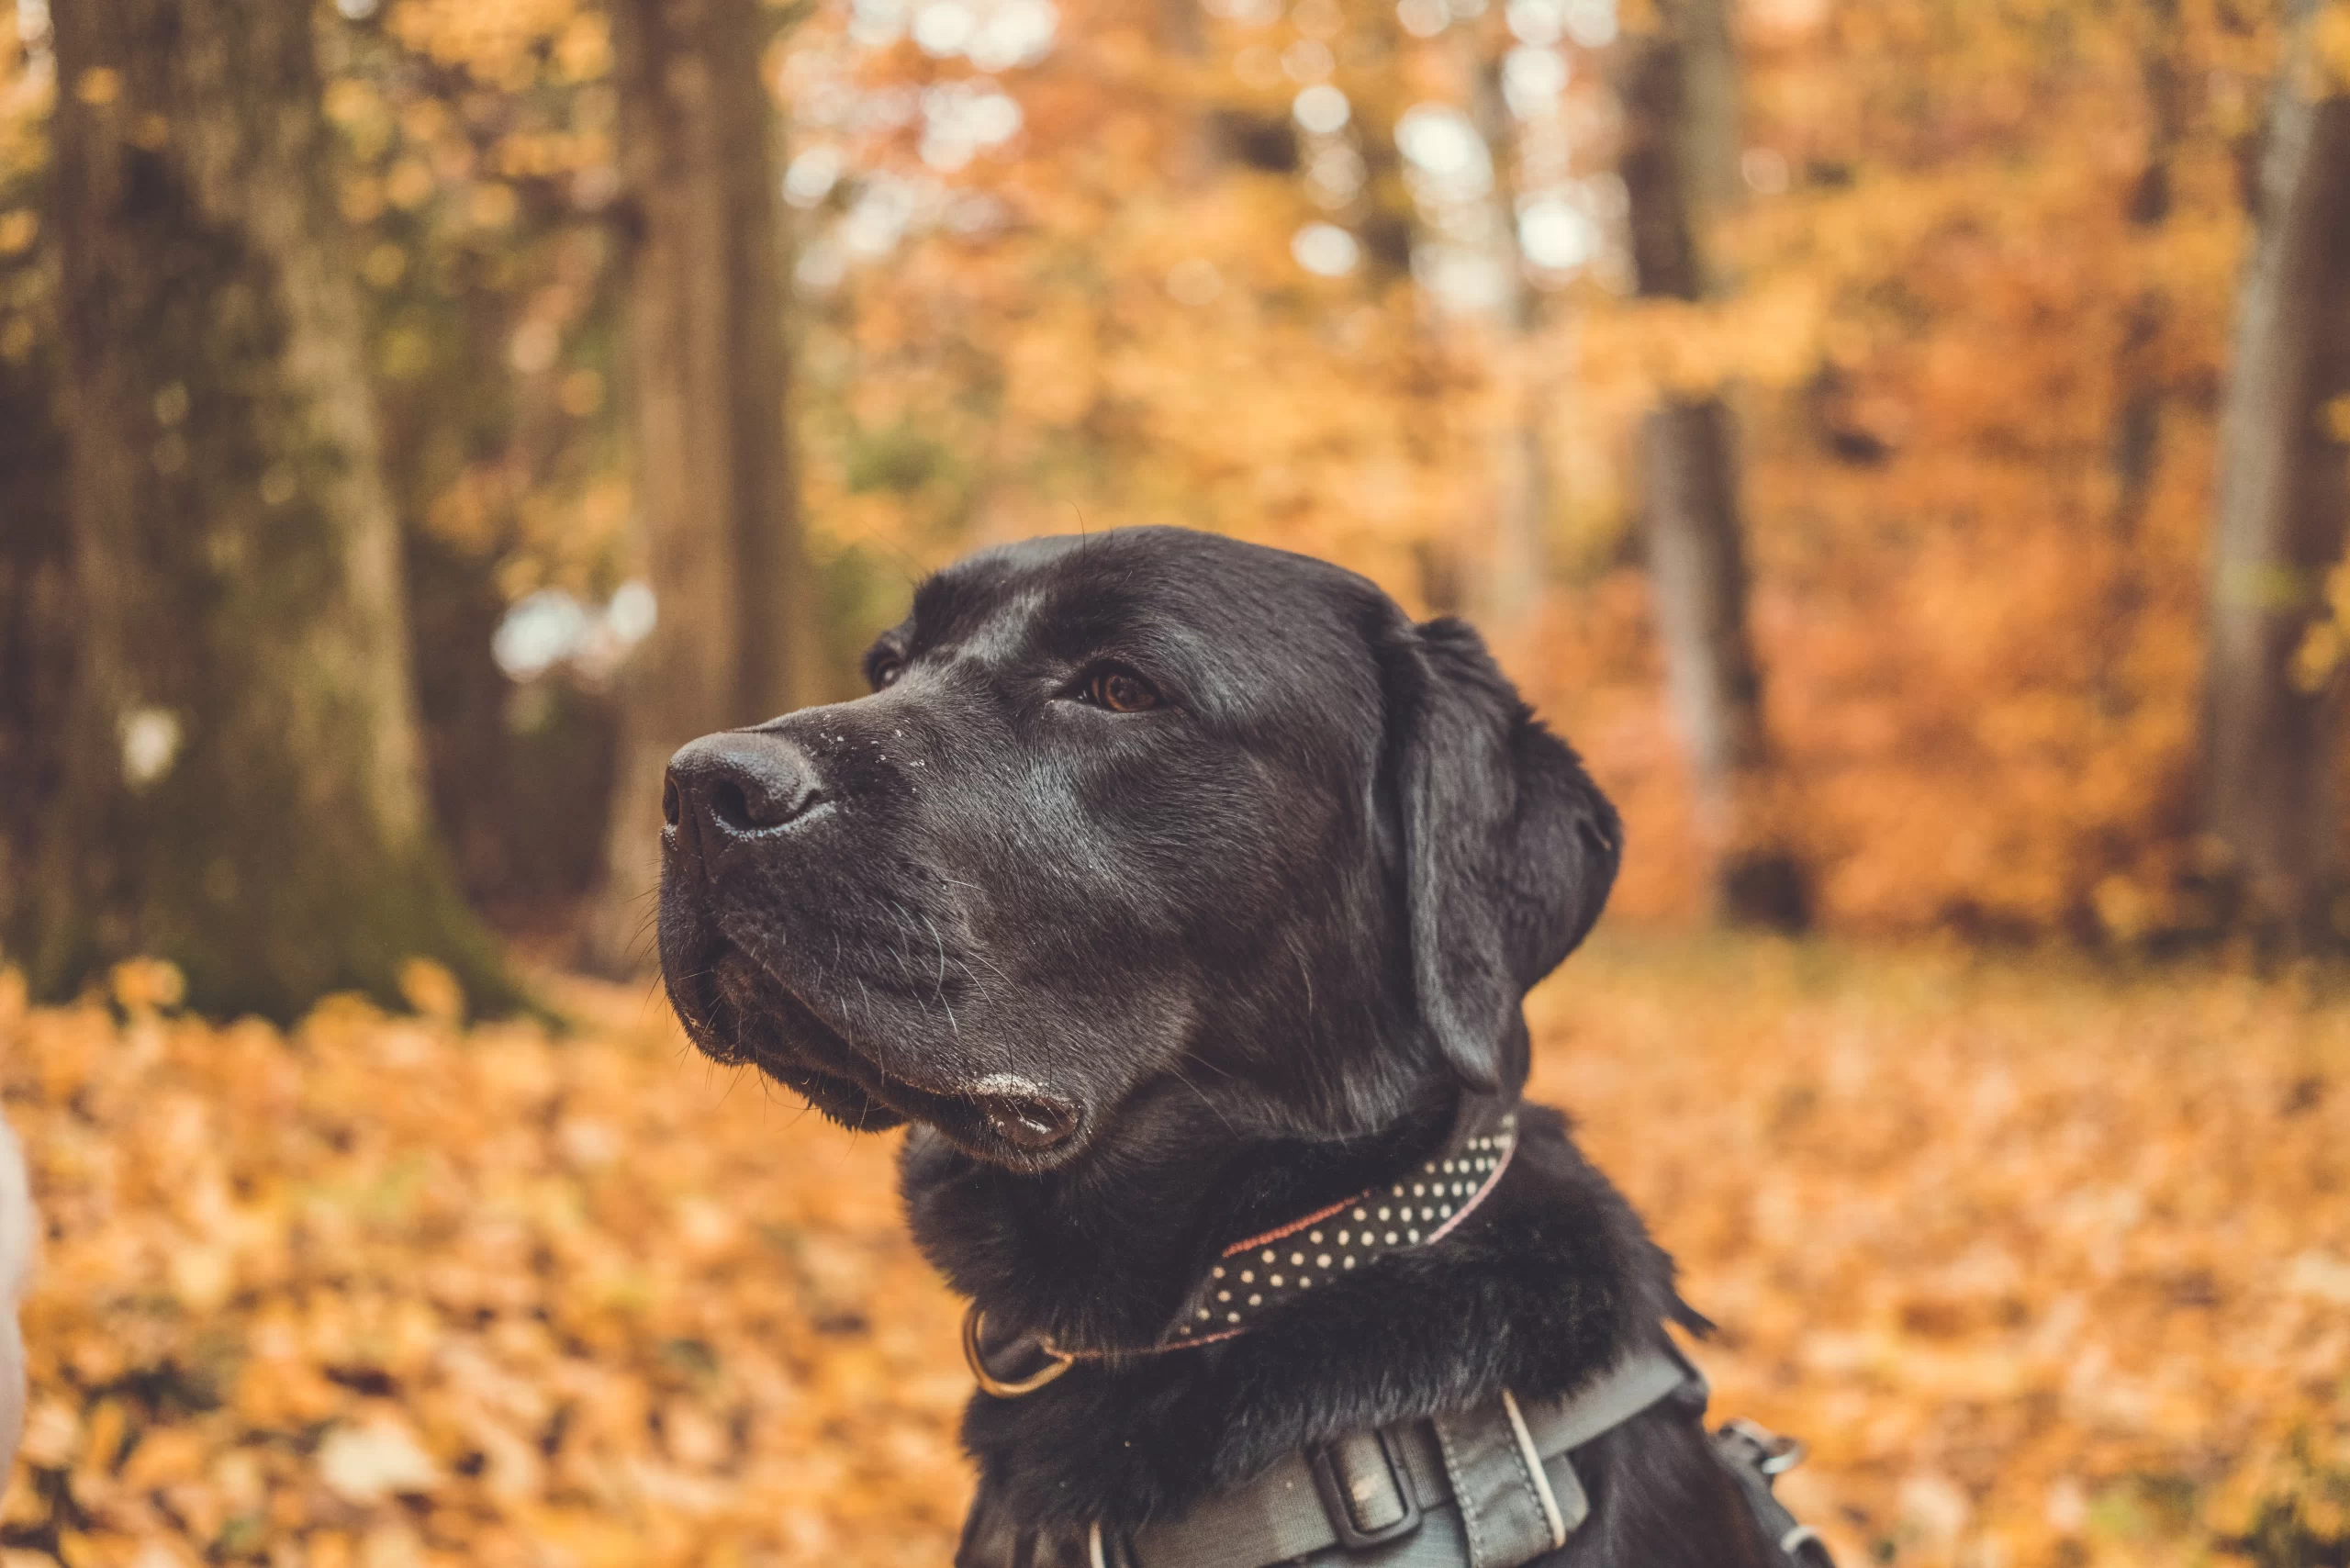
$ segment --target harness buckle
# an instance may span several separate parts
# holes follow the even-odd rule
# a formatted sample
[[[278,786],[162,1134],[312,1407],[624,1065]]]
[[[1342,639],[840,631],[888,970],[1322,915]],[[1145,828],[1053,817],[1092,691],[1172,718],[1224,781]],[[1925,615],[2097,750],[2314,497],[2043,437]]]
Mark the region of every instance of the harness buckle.
[[[1343,1437],[1312,1454],[1309,1466],[1326,1514],[1340,1546],[1353,1551],[1398,1540],[1418,1529],[1422,1515],[1408,1467],[1393,1436],[1385,1429]]]
[[[1766,1477],[1774,1477],[1797,1467],[1807,1456],[1807,1448],[1800,1439],[1774,1432],[1746,1417],[1736,1417],[1725,1423],[1721,1430],[1742,1439],[1752,1448],[1752,1466]]]

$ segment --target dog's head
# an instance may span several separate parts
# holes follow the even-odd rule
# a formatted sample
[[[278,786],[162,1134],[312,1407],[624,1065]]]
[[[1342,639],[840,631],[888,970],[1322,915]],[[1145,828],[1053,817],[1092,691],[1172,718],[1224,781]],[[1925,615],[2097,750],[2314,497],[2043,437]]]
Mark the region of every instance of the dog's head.
[[[658,938],[669,995],[696,1042],[714,1058],[754,1064],[852,1127],[926,1122],[972,1156],[1019,1170],[1057,1168],[1101,1140],[1128,1105],[1172,1085],[1270,1135],[1338,1137],[1376,1131],[1446,1077],[1483,1091],[1515,1091],[1528,1070],[1520,1002],[1595,920],[1617,865],[1619,823],[1571,751],[1535,722],[1465,624],[1411,622],[1370,582],[1320,562],[1203,534],[1149,528],[1031,542],[971,556],[921,586],[909,616],[867,654],[871,696],[696,740],[672,759]]]

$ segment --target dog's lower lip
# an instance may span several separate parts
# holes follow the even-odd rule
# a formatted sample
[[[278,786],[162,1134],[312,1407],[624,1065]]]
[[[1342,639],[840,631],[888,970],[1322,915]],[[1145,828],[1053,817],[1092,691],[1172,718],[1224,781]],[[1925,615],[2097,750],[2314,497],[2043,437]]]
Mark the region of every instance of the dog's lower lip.
[[[1048,1150],[1068,1141],[1077,1131],[1082,1117],[1073,1103],[1025,1082],[1000,1078],[979,1084],[973,1100],[995,1133],[1014,1147],[1032,1153]]]
[[[811,1037],[801,1048],[783,1051],[755,1032],[744,1033],[727,1055],[733,1059],[750,1059],[763,1070],[806,1095],[814,1081],[828,1082],[899,1118],[975,1131],[973,1118],[983,1121],[998,1140],[1027,1158],[1047,1158],[1073,1144],[1084,1124],[1083,1111],[1076,1103],[1020,1074],[996,1072],[972,1081],[930,1081],[882,1067],[862,1052],[789,982],[736,941],[722,959],[708,966],[722,995],[745,1017],[780,1010],[797,1014]]]

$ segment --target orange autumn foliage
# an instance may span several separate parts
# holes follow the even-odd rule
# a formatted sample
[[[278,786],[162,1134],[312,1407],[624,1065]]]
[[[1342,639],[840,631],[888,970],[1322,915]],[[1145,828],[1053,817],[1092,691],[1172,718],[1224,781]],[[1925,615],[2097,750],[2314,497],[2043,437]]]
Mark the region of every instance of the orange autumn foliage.
[[[1346,278],[1308,277],[1288,252],[1293,233],[1328,211],[1374,242],[1382,223],[1421,224],[1384,149],[1412,105],[1462,102],[1460,53],[1507,50],[1502,6],[1457,6],[1449,32],[1415,38],[1386,4],[1211,5],[1193,50],[1169,55],[1168,7],[1071,0],[1051,55],[1002,77],[1027,115],[1021,137],[947,172],[923,166],[922,120],[823,114],[838,82],[909,104],[985,75],[905,38],[876,46],[841,12],[811,19],[784,55],[786,91],[813,144],[852,172],[974,205],[970,224],[914,222],[885,263],[840,253],[869,190],[848,176],[802,222],[827,271],[809,297],[811,375],[845,399],[810,465],[818,533],[919,569],[995,537],[1130,522],[1185,522],[1342,559],[1421,609],[1486,608],[1507,386],[1539,373],[1539,432],[1555,481],[1539,614],[1496,631],[1511,671],[1559,717],[1624,806],[1635,845],[1619,908],[1641,919],[1681,920],[1705,906],[1706,861],[1665,703],[1628,480],[1631,429],[1660,386],[1729,389],[1742,425],[1754,626],[1767,689],[1779,833],[1814,870],[1820,917],[1842,931],[2072,936],[2124,947],[2211,919],[2193,889],[2210,853],[2196,834],[2197,721],[2218,396],[2245,233],[2244,173],[2275,66],[2277,8],[2231,0],[2016,6],[1917,0],[1796,0],[1740,7],[1744,198],[1714,236],[1728,289],[1703,307],[1628,300],[1619,256],[1550,283],[1539,321],[1522,342],[1439,307],[1404,271],[1371,254]],[[1316,201],[1312,173],[1266,173],[1233,153],[1231,124],[1281,127],[1302,82],[1341,87],[1371,170],[1351,207]],[[1617,132],[1606,50],[1564,46],[1571,182],[1605,213]],[[857,458],[884,435],[915,471],[905,483]]]
[[[579,1032],[456,1027],[443,980],[413,976],[413,1019],[332,1002],[291,1034],[173,1016],[169,973],[136,965],[118,974],[117,1004],[29,1012],[14,980],[0,982],[0,1092],[26,1143],[51,1238],[26,1321],[34,1391],[25,1453],[0,1512],[7,1568],[261,1562],[279,1565],[877,1565],[945,1562],[969,1483],[952,1434],[964,1396],[953,1302],[912,1250],[890,1186],[895,1137],[850,1137],[760,1083],[693,1057],[661,1008],[635,992],[566,987]],[[1745,1413],[1807,1439],[1813,1457],[1784,1484],[1847,1562],[1936,1568],[2190,1564],[2250,1536],[2277,1568],[2350,1533],[2350,1006],[2223,974],[2127,982],[1920,954],[1860,963],[1813,948],[1654,949],[1602,943],[1535,997],[1536,1096],[1570,1108],[1592,1153],[1643,1209],[1721,1334],[1700,1350],[1720,1417]]]
[[[796,430],[835,666],[901,610],[909,579],[974,545],[1030,532],[1178,521],[1328,555],[1365,570],[1417,609],[1487,609],[1513,388],[1539,388],[1534,421],[1553,484],[1533,615],[1496,629],[1510,667],[1586,751],[1632,824],[1623,914],[1684,921],[1704,907],[1705,859],[1664,700],[1636,526],[1629,432],[1659,386],[1729,388],[1741,423],[1755,626],[1776,758],[1776,825],[1814,871],[1821,919],[1842,932],[2062,935],[2122,946],[2199,926],[2196,727],[2219,392],[2244,237],[2246,180],[2279,51],[2279,0],[1748,0],[1738,14],[1742,198],[1711,238],[1728,286],[1704,307],[1628,298],[1607,47],[1557,40],[1559,147],[1491,148],[1496,179],[1555,183],[1606,232],[1589,264],[1538,278],[1536,319],[1520,339],[1439,303],[1414,269],[1437,229],[1396,140],[1413,109],[1464,105],[1471,67],[1506,60],[1512,7],[1471,0],[870,0],[773,9],[778,31],[759,66],[777,89],[798,261]],[[388,453],[410,530],[516,599],[547,586],[600,599],[638,569],[613,329],[628,218],[617,206],[609,31],[585,0],[353,0],[326,29],[343,203],[368,297]],[[22,27],[37,7],[0,16],[0,355],[20,360],[49,341],[39,128],[56,90]],[[1343,276],[1308,273],[1292,246],[1308,224],[1343,228],[1360,252]],[[1343,128],[1308,136],[1293,110],[1306,84],[1343,94]],[[2324,0],[2319,55],[2350,60],[2350,0]],[[2311,634],[2306,678],[2338,679],[2340,615]],[[1613,28],[1651,26],[1654,7],[1625,3]]]
[[[1823,915],[1846,929],[2065,930],[2122,943],[2199,917],[2179,890],[2202,852],[2193,835],[2206,541],[2215,484],[2213,424],[2245,221],[2242,179],[2276,41],[2266,9],[2189,3],[2175,9],[1790,5],[1802,25],[1749,28],[1749,168],[1784,193],[1752,195],[1726,234],[1742,296],[1695,320],[1624,311],[1593,327],[1594,355],[1627,367],[1693,353],[1744,378],[1754,608],[1792,831],[1817,871]],[[1573,712],[1600,666],[1627,689],[1604,709],[1619,726],[1641,723],[1625,698],[1651,680],[1630,582],[1555,633],[1556,699]],[[1680,782],[1658,735],[1620,786],[1648,809],[1663,853],[1628,889],[1634,905],[1662,913],[1692,902],[1700,868],[1679,842]],[[2151,419],[2148,450],[2126,454],[2124,416],[2136,401]],[[2179,82],[2162,126],[2148,81],[2157,72]]]
[[[832,1133],[780,1099],[691,1059],[662,1007],[635,993],[582,993],[592,1029],[560,1040],[533,1026],[459,1031],[447,1015],[389,1019],[356,1002],[330,1002],[290,1036],[252,1022],[216,1028],[143,1005],[144,965],[122,977],[130,1012],[118,1025],[102,1006],[28,1014],[13,978],[0,1002],[9,1114],[23,1132],[51,1238],[26,1325],[35,1384],[22,1463],[0,1529],[42,1540],[68,1567],[205,1560],[336,1565],[822,1562],[934,1563],[957,1522],[962,1485],[950,1430],[965,1385],[953,1354],[953,1309],[899,1232],[887,1145]]]

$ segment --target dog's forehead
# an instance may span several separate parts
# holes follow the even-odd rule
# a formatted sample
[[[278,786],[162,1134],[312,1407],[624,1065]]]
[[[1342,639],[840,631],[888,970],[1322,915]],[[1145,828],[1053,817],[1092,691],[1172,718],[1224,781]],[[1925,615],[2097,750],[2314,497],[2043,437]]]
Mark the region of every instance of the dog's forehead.
[[[1104,652],[1152,665],[1209,689],[1229,680],[1287,675],[1303,678],[1333,699],[1374,679],[1367,632],[1386,599],[1368,580],[1309,558],[1214,536],[1170,529],[1132,529],[1094,535],[1038,539],[981,552],[935,575],[918,589],[909,626],[918,648],[953,647],[961,656],[1002,665],[1037,655],[1075,661]]]

